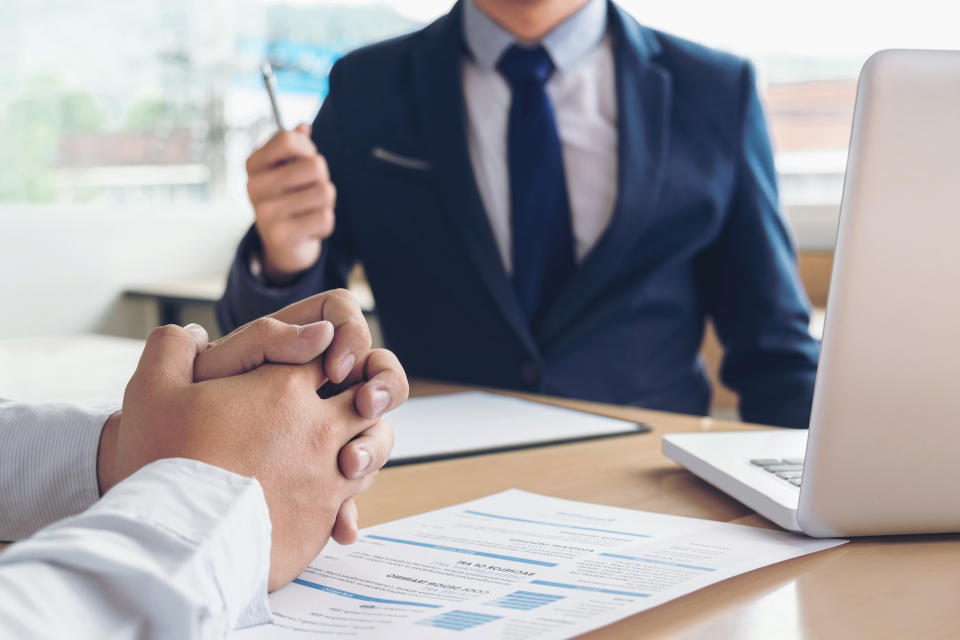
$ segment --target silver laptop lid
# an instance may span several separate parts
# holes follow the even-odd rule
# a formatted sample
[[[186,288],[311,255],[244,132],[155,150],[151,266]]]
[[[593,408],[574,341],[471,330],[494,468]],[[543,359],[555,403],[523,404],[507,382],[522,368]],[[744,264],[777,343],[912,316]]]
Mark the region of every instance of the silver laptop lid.
[[[844,535],[960,531],[960,52],[930,51],[884,51],[871,57],[860,76],[819,372],[817,379],[798,518],[803,530],[814,535]]]

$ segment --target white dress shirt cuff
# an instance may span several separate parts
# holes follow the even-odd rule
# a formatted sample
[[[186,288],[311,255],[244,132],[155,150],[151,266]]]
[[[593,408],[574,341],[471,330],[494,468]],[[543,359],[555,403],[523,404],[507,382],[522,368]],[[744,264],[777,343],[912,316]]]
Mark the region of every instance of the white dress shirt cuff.
[[[114,594],[127,593],[127,613],[146,618],[175,635],[208,637],[196,625],[218,634],[233,628],[265,623],[271,620],[267,597],[272,524],[260,482],[194,460],[168,459],[152,463],[118,484],[84,513],[49,526],[28,540],[10,547],[0,558],[0,566],[10,563],[45,563],[76,573],[99,576],[96,582]],[[149,593],[151,602],[137,603],[136,592]]]
[[[267,596],[272,528],[265,497],[259,481],[194,460],[168,459],[151,463],[129,479],[137,478],[136,485],[121,482],[107,493],[101,501],[87,512],[95,514],[112,513],[133,517],[149,525],[167,530],[192,547],[188,552],[195,555],[195,567],[201,579],[210,581],[210,586],[219,591],[231,628],[258,625],[272,621]],[[177,474],[176,482],[171,482],[170,474]]]

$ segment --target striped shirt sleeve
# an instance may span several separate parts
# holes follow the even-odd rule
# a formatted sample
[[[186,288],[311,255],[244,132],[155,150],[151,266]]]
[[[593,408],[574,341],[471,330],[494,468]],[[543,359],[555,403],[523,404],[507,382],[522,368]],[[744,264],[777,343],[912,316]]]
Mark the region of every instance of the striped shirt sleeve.
[[[27,404],[0,400],[0,540],[9,541],[19,540],[56,521],[81,512],[98,500],[97,457],[100,436],[104,423],[117,408],[88,408],[59,404]]]

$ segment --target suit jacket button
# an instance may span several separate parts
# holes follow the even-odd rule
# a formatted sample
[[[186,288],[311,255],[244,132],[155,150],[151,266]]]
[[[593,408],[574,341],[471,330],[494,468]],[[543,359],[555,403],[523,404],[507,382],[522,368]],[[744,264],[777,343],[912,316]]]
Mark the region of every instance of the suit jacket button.
[[[521,373],[523,381],[529,384],[532,384],[538,381],[540,376],[540,369],[536,362],[532,361],[527,361],[522,365]]]

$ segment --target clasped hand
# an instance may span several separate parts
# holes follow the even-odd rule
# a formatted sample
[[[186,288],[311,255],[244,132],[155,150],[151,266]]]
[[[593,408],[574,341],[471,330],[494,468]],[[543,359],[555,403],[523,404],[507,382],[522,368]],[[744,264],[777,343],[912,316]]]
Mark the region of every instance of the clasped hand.
[[[196,325],[159,327],[150,336],[136,370],[125,391],[122,410],[110,418],[104,428],[98,460],[98,473],[102,492],[156,459],[179,457],[199,460],[258,480],[264,491],[273,525],[269,589],[274,590],[295,578],[320,551],[331,535],[341,544],[355,541],[358,517],[353,497],[369,487],[392,450],[394,430],[379,417],[407,399],[408,383],[400,363],[389,350],[372,350],[369,329],[352,294],[339,289],[317,295],[245,325],[211,345],[204,330]]]

